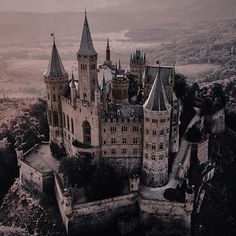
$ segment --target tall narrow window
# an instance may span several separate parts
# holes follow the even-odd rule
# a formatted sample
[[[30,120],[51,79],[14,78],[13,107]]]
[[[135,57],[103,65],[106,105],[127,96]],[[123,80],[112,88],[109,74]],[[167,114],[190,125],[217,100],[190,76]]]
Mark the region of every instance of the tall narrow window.
[[[70,132],[70,125],[69,120],[69,116],[67,114],[67,128]]]
[[[74,133],[74,125],[73,118],[71,118],[71,131],[73,135]]]
[[[63,111],[63,126],[66,127],[65,114]]]
[[[84,121],[82,125],[83,127],[83,135],[84,143],[87,144],[91,145],[91,127],[88,121]]]
[[[59,114],[55,113],[53,115],[53,122],[54,124],[52,125],[57,126],[58,126],[58,115]]]

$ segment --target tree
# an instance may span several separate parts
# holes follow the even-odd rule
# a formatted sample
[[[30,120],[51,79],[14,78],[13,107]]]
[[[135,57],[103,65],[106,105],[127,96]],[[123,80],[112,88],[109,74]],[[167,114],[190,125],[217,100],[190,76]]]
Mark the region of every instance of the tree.
[[[91,173],[92,175],[91,181],[86,187],[86,196],[88,200],[93,201],[116,196],[120,193],[122,185],[121,181],[118,176],[115,172],[112,167],[105,165],[105,163],[99,163],[95,168],[93,173]]]
[[[175,76],[174,85],[174,90],[177,97],[179,99],[183,100],[186,95],[188,88],[188,86],[186,82],[186,77],[184,75],[180,74],[176,74]]]

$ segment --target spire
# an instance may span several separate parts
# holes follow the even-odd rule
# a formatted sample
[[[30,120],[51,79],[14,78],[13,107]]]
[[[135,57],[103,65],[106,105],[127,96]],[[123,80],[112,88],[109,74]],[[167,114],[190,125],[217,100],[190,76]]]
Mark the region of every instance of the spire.
[[[107,38],[107,50],[110,50],[109,42],[109,38]]]
[[[160,77],[160,69],[159,69],[156,76],[155,80],[148,98],[144,105],[144,108],[154,111],[165,111],[170,109],[171,107],[167,99],[166,94],[163,83]]]
[[[106,53],[106,62],[110,62],[110,49],[109,42],[109,38],[107,38],[107,42]]]
[[[119,68],[118,66],[119,72],[121,72],[121,63],[119,58]]]
[[[81,39],[80,48],[77,54],[82,55],[88,56],[97,55],[97,54],[94,48],[92,39],[91,35],[87,18],[87,13],[85,10],[85,14],[83,30]]]
[[[67,74],[62,63],[60,56],[57,49],[55,41],[55,37],[54,33],[50,35],[53,36],[53,45],[50,59],[49,64],[47,70],[44,74],[44,76],[50,77],[48,76],[57,77],[62,77],[66,75]]]
[[[74,77],[73,71],[72,70],[72,75],[71,84],[71,88],[76,88]]]

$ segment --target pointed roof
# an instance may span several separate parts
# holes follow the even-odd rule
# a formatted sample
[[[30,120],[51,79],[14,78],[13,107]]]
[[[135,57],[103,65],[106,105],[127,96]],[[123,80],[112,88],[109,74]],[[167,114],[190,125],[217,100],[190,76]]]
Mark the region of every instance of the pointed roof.
[[[88,22],[87,18],[87,14],[85,11],[85,14],[83,30],[81,39],[80,48],[77,54],[82,55],[90,56],[95,55],[97,55],[97,53],[94,48],[92,39]]]
[[[71,84],[71,88],[76,88],[74,77],[73,71],[72,70],[72,75]]]
[[[109,38],[107,38],[107,45],[106,49],[109,50],[110,50],[109,42]]]
[[[149,96],[144,105],[144,108],[149,110],[156,111],[165,111],[170,109],[171,107],[171,106],[168,101],[164,87],[162,80],[161,81],[159,70],[158,73],[157,72],[156,77],[150,93]]]
[[[68,74],[66,72],[62,63],[62,61],[58,52],[55,41],[55,38],[53,38],[53,45],[50,59],[48,67],[44,74],[44,76],[50,77],[48,76],[57,77],[62,77]]]

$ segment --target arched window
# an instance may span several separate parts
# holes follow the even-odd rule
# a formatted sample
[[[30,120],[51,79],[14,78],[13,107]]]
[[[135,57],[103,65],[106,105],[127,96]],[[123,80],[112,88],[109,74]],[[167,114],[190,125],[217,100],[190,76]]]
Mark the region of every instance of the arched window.
[[[70,132],[70,125],[69,120],[69,116],[67,114],[67,128]]]
[[[55,113],[53,115],[53,126],[58,126],[58,115],[59,114]]]
[[[74,125],[73,118],[71,118],[71,131],[73,135],[74,133]]]
[[[91,142],[91,127],[88,121],[84,121],[82,125],[83,127],[83,134],[84,142],[85,144],[89,144],[90,146]]]

